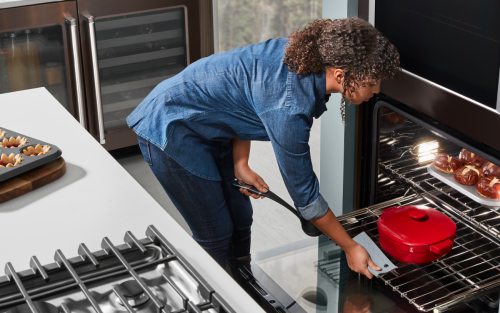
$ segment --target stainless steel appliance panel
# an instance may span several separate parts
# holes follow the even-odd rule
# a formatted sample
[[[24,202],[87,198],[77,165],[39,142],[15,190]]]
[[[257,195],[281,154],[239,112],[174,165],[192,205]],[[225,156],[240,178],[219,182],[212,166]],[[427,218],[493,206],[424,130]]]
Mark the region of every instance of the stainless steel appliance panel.
[[[85,126],[84,102],[81,68],[79,57],[79,35],[78,26],[76,22],[77,14],[76,2],[68,1],[41,5],[13,8],[0,10],[0,93],[15,91],[40,87],[44,87],[77,119]]]

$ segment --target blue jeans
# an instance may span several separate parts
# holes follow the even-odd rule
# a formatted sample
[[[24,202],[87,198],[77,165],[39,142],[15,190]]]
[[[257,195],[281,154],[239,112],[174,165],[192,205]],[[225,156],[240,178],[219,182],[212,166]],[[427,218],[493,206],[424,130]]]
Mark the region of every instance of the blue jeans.
[[[160,149],[141,137],[138,137],[139,146],[146,161],[171,200],[188,224],[193,234],[193,238],[224,268],[227,257],[242,257],[250,254],[251,230],[253,210],[249,198],[241,193],[230,184],[235,177],[232,152],[222,158],[215,160],[222,181],[213,181],[201,178],[189,172]]]

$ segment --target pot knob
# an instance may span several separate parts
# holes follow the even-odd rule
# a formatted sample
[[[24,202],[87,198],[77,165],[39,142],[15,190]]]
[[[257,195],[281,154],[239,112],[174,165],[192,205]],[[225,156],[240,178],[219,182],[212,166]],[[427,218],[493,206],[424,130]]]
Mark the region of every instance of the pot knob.
[[[427,216],[425,210],[417,209],[413,209],[408,212],[408,213],[412,220],[420,221],[424,221],[425,220]]]

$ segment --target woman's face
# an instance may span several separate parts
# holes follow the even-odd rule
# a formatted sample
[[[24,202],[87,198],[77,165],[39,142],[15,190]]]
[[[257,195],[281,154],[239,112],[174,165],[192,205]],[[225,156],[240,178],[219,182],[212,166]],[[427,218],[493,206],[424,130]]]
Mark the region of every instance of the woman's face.
[[[368,100],[373,97],[373,95],[380,92],[380,87],[381,81],[369,78],[365,82],[363,87],[362,82],[358,82],[358,87],[356,87],[354,83],[351,84],[355,89],[352,93],[348,90],[352,88],[348,88],[346,95],[347,100],[351,103],[358,105]],[[326,69],[326,94],[335,93],[342,93],[343,91],[344,71],[339,68],[331,67]]]
[[[364,87],[361,82],[358,83],[358,87],[354,86],[355,90],[351,93],[348,87],[347,94],[347,98],[349,102],[358,105],[369,100],[371,98],[376,94],[380,92],[380,80],[377,81],[372,79],[365,80]]]

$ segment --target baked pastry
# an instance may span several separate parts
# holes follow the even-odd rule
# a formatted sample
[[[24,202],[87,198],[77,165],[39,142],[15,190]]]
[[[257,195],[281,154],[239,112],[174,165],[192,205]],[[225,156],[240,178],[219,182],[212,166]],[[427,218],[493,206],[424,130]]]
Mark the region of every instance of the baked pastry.
[[[480,179],[484,177],[484,174],[481,168],[479,167],[474,166],[470,165],[466,165],[456,170],[454,176],[457,181],[462,184],[472,186],[476,184]]]
[[[14,155],[16,154],[12,153],[8,156],[6,154],[2,154],[0,158],[0,168],[8,167],[12,167],[21,163],[22,159],[21,155],[20,154]]]
[[[5,136],[5,132],[4,131],[0,129],[0,138],[3,138]]]
[[[5,138],[4,137],[3,141],[0,141],[0,148],[13,148],[23,146],[27,143],[27,141],[25,137],[21,138],[19,135],[17,138],[11,137],[9,139]]]
[[[480,167],[486,162],[483,158],[465,149],[462,149],[459,156],[459,160],[465,165],[472,165]]]
[[[440,171],[448,174],[452,174],[459,168],[463,166],[462,164],[457,158],[443,153],[444,154],[439,154],[434,158],[433,163],[436,169]]]
[[[31,146],[30,146],[25,149],[23,149],[22,154],[26,155],[27,156],[36,156],[43,155],[49,152],[51,148],[51,147],[46,145],[44,146],[39,145],[41,144],[37,144],[35,147]]]
[[[485,177],[481,179],[480,179],[478,183],[476,184],[476,188],[479,194],[484,197],[492,199],[500,199],[500,179],[495,177]]]
[[[482,169],[486,177],[496,177],[500,178],[500,166],[499,166],[487,161],[487,162],[484,163]]]

